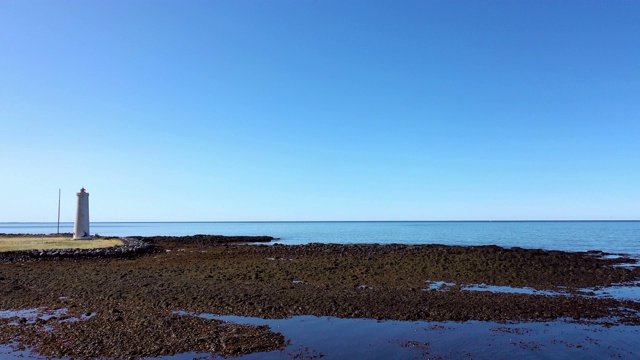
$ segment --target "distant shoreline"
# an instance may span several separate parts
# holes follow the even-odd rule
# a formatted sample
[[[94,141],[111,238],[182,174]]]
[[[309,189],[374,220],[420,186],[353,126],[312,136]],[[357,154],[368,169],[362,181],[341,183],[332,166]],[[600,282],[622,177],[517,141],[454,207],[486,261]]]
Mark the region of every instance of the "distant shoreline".
[[[631,219],[633,220],[624,219],[620,220],[616,219],[610,220],[255,220],[209,221],[92,221],[92,223],[101,224],[119,223],[142,224],[147,223],[152,224],[191,223],[195,224],[202,223],[506,223],[513,222],[520,223],[553,222],[640,222],[640,219]],[[39,221],[0,221],[0,224],[57,224],[57,222]],[[73,221],[64,221],[59,224],[73,224]]]

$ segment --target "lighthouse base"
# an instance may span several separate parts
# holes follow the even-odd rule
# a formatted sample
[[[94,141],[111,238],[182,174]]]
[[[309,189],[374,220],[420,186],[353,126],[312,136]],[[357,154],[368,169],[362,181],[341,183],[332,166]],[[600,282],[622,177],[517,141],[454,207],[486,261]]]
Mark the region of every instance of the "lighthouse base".
[[[77,231],[79,232],[74,232],[73,240],[88,240],[92,239],[92,236],[86,231]],[[78,233],[81,233],[81,235],[78,235]]]

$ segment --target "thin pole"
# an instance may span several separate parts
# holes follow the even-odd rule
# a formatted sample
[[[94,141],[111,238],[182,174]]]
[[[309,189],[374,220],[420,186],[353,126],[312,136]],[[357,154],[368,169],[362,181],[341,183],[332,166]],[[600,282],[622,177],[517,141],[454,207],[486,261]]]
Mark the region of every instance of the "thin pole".
[[[61,190],[59,187],[59,193],[58,210],[58,217],[57,230],[57,234],[60,234],[60,204]]]

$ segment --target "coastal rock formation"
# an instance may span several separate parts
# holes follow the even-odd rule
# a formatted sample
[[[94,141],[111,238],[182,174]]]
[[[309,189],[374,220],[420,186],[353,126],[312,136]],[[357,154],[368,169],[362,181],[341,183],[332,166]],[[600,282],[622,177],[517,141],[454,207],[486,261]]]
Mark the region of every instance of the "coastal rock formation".
[[[75,259],[86,258],[132,257],[147,253],[153,250],[152,245],[141,240],[129,238],[122,238],[123,245],[102,248],[84,249],[52,249],[40,250],[18,251],[0,252],[0,262],[21,262],[45,260],[57,260],[73,258]]]
[[[275,237],[265,236],[233,236],[211,235],[178,236],[153,236],[149,237],[137,236],[118,238],[122,241],[123,245],[102,248],[86,249],[56,249],[0,252],[0,262],[23,262],[30,261],[92,258],[112,258],[116,257],[123,258],[140,256],[158,249],[154,245],[162,242],[165,246],[192,245],[208,246],[237,243],[261,243],[273,241]],[[0,234],[0,237],[48,237],[71,236],[72,234],[45,235],[41,234]],[[96,235],[93,239],[107,239],[112,238]]]
[[[129,238],[141,240],[151,244],[158,244],[158,243],[178,245],[195,245],[206,246],[226,244],[237,243],[266,243],[277,239],[270,236],[230,236],[197,234],[199,235],[181,236],[149,236],[145,237],[141,236],[130,236]]]

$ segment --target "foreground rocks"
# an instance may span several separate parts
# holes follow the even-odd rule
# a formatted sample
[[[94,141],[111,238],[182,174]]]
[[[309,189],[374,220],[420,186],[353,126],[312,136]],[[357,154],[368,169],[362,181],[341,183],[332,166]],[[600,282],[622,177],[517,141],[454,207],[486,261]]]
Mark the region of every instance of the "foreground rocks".
[[[573,253],[488,246],[469,247],[434,245],[349,245],[315,244],[293,246],[233,245],[223,241],[207,241],[206,235],[183,238],[163,237],[135,239],[153,244],[154,251],[134,258],[78,258],[55,261],[0,264],[0,309],[67,308],[70,316],[93,315],[87,319],[71,322],[47,321],[54,330],[46,332],[43,324],[6,325],[10,320],[0,320],[0,342],[19,341],[46,355],[85,358],[99,357],[136,358],[193,351],[206,351],[229,355],[282,348],[286,339],[264,327],[232,325],[174,313],[180,311],[279,318],[299,315],[408,320],[458,321],[473,320],[508,321],[543,321],[568,318],[583,322],[640,325],[639,302],[571,295],[572,289],[602,286],[640,280],[640,268],[615,266],[636,261],[628,258],[603,258],[601,252]],[[531,287],[539,289],[568,291],[566,296],[534,295],[464,291],[458,286],[468,283]],[[457,284],[444,291],[427,289],[430,281],[445,281]],[[129,338],[136,339],[126,346],[115,346]]]
[[[46,356],[78,358],[130,358],[153,357],[196,351],[216,353],[226,355],[239,355],[281,348],[286,341],[281,334],[272,332],[267,326],[255,326],[232,324],[227,324],[217,320],[209,320],[193,316],[178,315],[153,309],[128,308],[122,309],[104,309],[87,319],[79,320],[66,316],[62,319],[55,318],[29,323],[19,318],[9,319],[0,319],[0,325],[4,325],[0,337],[3,342],[17,340],[21,342],[19,347],[32,346],[39,353]],[[23,324],[17,326],[8,324],[22,320]]]

